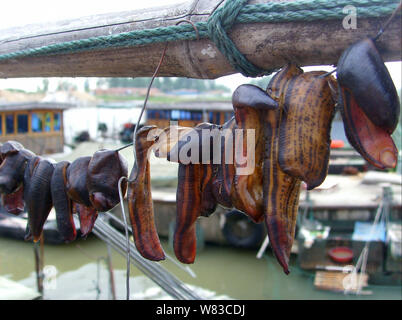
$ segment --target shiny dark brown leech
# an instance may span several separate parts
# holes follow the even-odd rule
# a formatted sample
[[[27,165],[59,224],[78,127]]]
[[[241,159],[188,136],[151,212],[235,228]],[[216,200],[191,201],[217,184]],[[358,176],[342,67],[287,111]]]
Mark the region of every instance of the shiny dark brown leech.
[[[87,186],[90,200],[94,208],[101,212],[105,212],[113,208],[120,202],[118,188],[118,181],[123,176],[127,177],[128,173],[127,162],[116,150],[98,150],[91,158],[88,165]],[[122,193],[125,194],[127,186],[125,180],[122,184]]]
[[[344,124],[345,132],[349,142],[362,156],[367,161],[371,164],[380,169],[392,168],[396,167],[398,150],[397,149],[390,134],[385,130],[375,125],[365,114],[357,103],[352,94],[345,88],[339,87],[339,103]]]
[[[278,108],[278,103],[274,100],[263,90],[253,85],[240,85],[233,94],[232,102],[235,114],[236,124],[237,131],[241,133],[242,137],[238,140],[235,133],[235,163],[236,171],[233,182],[234,188],[232,191],[232,202],[236,208],[244,212],[256,222],[261,222],[264,214],[263,208],[262,193],[263,177],[262,173],[264,146],[264,133],[263,129],[265,124],[262,120],[266,111]],[[250,137],[254,139],[254,150],[246,150],[251,147],[248,144],[248,134],[254,134]],[[248,173],[244,172],[241,175],[240,168],[245,170],[247,165],[253,167],[253,171]],[[244,161],[241,165],[240,161]],[[239,150],[242,152],[241,156]]]
[[[93,207],[89,197],[89,193],[87,188],[88,172],[88,165],[91,158],[89,155],[84,157],[80,157],[73,161],[68,167],[66,172],[67,176],[67,180],[66,187],[67,193],[70,199],[77,203],[82,204],[88,207]]]
[[[369,37],[351,45],[344,51],[339,60],[337,66],[337,78],[339,85],[343,90],[347,90],[353,98],[355,102],[361,109],[374,125],[381,128],[390,134],[394,131],[398,123],[400,111],[400,105],[397,91],[389,73],[374,43]]]
[[[189,264],[194,262],[196,253],[196,232],[195,223],[201,212],[201,202],[202,204],[201,188],[202,164],[190,164],[186,165],[179,162],[178,177],[178,183],[176,199],[177,199],[176,225],[175,227],[173,245],[174,243],[174,251],[177,259],[183,263]]]
[[[150,260],[157,261],[165,259],[165,255],[161,246],[158,234],[155,227],[151,188],[150,169],[150,165],[148,159],[149,150],[156,141],[147,139],[148,133],[157,127],[153,126],[148,126],[142,128],[137,132],[136,143],[135,147],[137,160],[130,174],[127,193],[128,195],[128,205],[129,213],[135,244],[137,249],[142,256]]]
[[[279,133],[279,163],[283,171],[306,182],[308,190],[312,189],[318,186],[323,182],[327,175],[329,162],[330,146],[330,131],[335,109],[335,104],[328,81],[335,81],[332,76],[320,77],[326,72],[320,71],[314,71],[294,76],[294,77],[288,80],[284,94],[283,101],[283,111],[280,124]]]
[[[72,200],[68,197],[66,189],[67,177],[67,173],[66,175],[67,167],[71,164],[67,161],[63,161],[56,164],[53,173],[51,181],[51,192],[53,204],[56,214],[56,219],[57,227],[62,237],[65,242],[70,242],[75,240],[77,233],[73,217],[73,207]]]
[[[29,159],[30,159],[35,155],[30,152],[31,151],[24,149],[16,151],[11,151],[2,154],[3,161],[0,166],[0,193],[9,194],[15,192],[20,186],[23,181],[24,173],[25,168]],[[7,146],[5,143],[2,148]]]
[[[1,201],[4,208],[7,212],[16,215],[24,211],[24,206],[25,206],[23,198],[23,185],[21,181],[19,188],[18,186],[17,190],[10,194],[4,194],[6,193],[1,194]],[[0,144],[0,166],[6,158],[6,154],[4,148],[2,144]],[[4,171],[7,172],[7,170]]]
[[[234,142],[233,131],[236,126],[236,122],[233,116],[232,119],[223,124],[221,129],[222,133],[221,148],[221,164],[215,165],[212,166],[213,170],[212,191],[214,197],[218,203],[225,207],[229,208],[233,207],[232,199],[231,198],[234,176],[235,176],[234,153]]]
[[[41,159],[33,170],[29,185],[29,189],[25,198],[28,214],[28,219],[29,227],[33,237],[33,241],[36,242],[40,239],[44,224],[48,216],[53,205],[51,193],[51,180],[54,169],[54,165],[46,159]]]
[[[21,186],[14,192],[10,194],[2,194],[1,196],[2,200],[2,204],[4,208],[7,212],[12,214],[17,215],[23,212],[24,212],[25,202],[24,204],[23,193],[24,193],[22,183]]]
[[[73,212],[78,214],[80,223],[80,229],[81,237],[86,237],[92,230],[96,221],[98,215],[98,211],[94,208],[92,207],[88,207],[82,204],[77,203],[73,203]]]
[[[267,90],[273,98],[277,100],[279,104],[279,109],[275,110],[268,110],[264,116],[264,135],[265,143],[263,173],[263,202],[265,218],[265,222],[273,251],[279,263],[283,268],[284,271],[287,275],[290,271],[288,266],[291,248],[293,243],[296,224],[299,197],[301,180],[286,174],[281,168],[279,164],[279,128],[283,111],[283,99],[287,84],[291,78],[301,73],[300,69],[292,65],[289,65],[276,74],[268,86]]]
[[[23,196],[26,207],[28,206],[27,202],[31,200],[29,198],[30,196],[30,191],[31,181],[33,174],[34,170],[37,166],[40,160],[44,159],[43,158],[39,156],[35,156],[29,160],[24,171],[23,186],[23,191],[24,195]],[[32,240],[32,233],[30,225],[29,216],[28,214],[28,221],[24,238],[24,240],[29,241],[27,240]]]
[[[215,149],[220,153],[222,149],[214,148],[214,144],[219,142],[213,138],[213,130],[219,130],[219,126],[208,123],[201,123],[195,127],[193,133],[197,136],[194,140],[200,144],[195,146],[199,149],[199,158],[191,157],[191,161],[196,162],[187,164],[179,162],[177,197],[177,201],[176,222],[173,241],[175,254],[179,261],[189,264],[194,262],[196,254],[196,222],[199,216],[208,216],[215,211],[217,204],[213,191],[214,169],[216,167],[213,163],[214,154],[213,153]],[[203,153],[203,147],[209,148],[209,157]],[[182,148],[186,144],[180,144]],[[207,157],[202,160],[202,156]],[[200,164],[204,160],[205,164]]]

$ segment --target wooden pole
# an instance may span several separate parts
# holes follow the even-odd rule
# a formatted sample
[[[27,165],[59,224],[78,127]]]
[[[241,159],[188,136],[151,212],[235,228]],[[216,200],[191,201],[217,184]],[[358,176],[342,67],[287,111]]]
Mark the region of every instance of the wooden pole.
[[[254,64],[265,69],[280,68],[289,61],[296,62],[299,66],[336,64],[342,51],[350,44],[367,36],[375,36],[389,17],[364,19],[357,16],[357,29],[344,29],[341,20],[302,22],[237,24],[229,31],[229,36],[241,52]],[[0,31],[0,55],[29,48],[33,48],[75,40],[136,30],[140,30],[174,25],[184,19],[194,22],[207,21],[210,14],[220,1],[216,0],[191,0],[180,5],[93,16],[75,20],[40,24],[14,28]],[[0,61],[0,78],[33,77],[131,77],[152,76],[163,49],[164,43],[128,48],[114,48],[47,56],[19,58],[10,60]],[[190,41],[178,41],[169,43],[165,59],[158,76],[171,76],[212,79],[237,72],[209,39]],[[379,40],[378,45],[385,61],[401,61],[401,19],[395,19]],[[256,4],[267,0],[252,0],[248,4]]]
[[[116,293],[115,286],[114,273],[112,263],[111,247],[110,244],[107,244],[107,265],[109,272],[109,283],[110,291],[112,296],[112,300],[116,300]]]
[[[44,289],[43,286],[43,277],[44,255],[44,238],[43,231],[39,241],[40,242],[35,242],[34,245],[34,250],[35,266],[37,285],[38,292],[40,293],[41,297],[42,300],[43,298]]]

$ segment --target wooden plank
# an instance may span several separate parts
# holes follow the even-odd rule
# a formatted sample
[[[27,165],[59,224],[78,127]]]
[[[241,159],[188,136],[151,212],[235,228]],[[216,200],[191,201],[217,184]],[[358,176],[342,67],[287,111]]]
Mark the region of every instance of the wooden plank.
[[[344,29],[340,20],[304,22],[243,24],[234,26],[229,35],[240,51],[254,64],[265,69],[279,68],[290,60],[302,66],[311,65],[336,64],[341,52],[350,44],[368,35],[374,36],[387,18],[357,19],[357,29]],[[187,19],[193,22],[205,22],[220,0],[193,0],[179,5],[87,17],[80,19],[57,23],[32,25],[4,30],[0,30],[0,55],[20,50],[97,36],[116,34],[128,31],[175,25],[179,21]],[[0,61],[0,78],[31,77],[130,77],[151,76],[160,59],[164,44],[152,44],[138,47],[105,49],[85,52],[47,56],[19,58],[10,60]],[[233,68],[210,40],[203,39],[196,41],[177,41],[169,44],[166,56],[159,75],[211,79],[235,73]],[[401,61],[401,19],[396,19],[380,39],[379,45],[385,61]],[[251,0],[250,4],[265,2],[265,0]]]
[[[352,273],[345,273],[333,271],[317,271],[315,276],[314,283],[315,288],[321,290],[325,290],[338,292],[359,293],[368,294],[368,291],[362,291],[362,288],[368,286],[368,275],[359,273],[354,274]]]

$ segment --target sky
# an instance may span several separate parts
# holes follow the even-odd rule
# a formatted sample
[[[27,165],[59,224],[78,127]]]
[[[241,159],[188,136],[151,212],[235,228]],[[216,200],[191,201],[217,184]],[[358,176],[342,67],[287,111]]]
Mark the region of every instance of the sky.
[[[18,26],[22,26],[33,23],[37,23],[52,22],[69,19],[75,19],[81,17],[98,14],[116,12],[168,5],[179,3],[188,2],[185,0],[148,0],[144,1],[132,0],[95,0],[72,0],[66,1],[44,0],[15,0],[13,1],[3,1],[0,7],[0,30]],[[38,87],[42,87],[42,78],[19,78],[17,79],[0,79],[0,89],[13,88],[28,91],[36,91]],[[218,78],[217,82],[228,86],[231,90],[235,90],[237,86],[251,80],[239,74]],[[401,62],[386,63],[397,88],[401,88]],[[83,89],[86,78],[65,78],[65,79],[76,83],[78,87]],[[61,78],[50,78],[50,84],[49,89],[54,90]],[[305,70],[332,70],[331,66],[305,68]],[[92,88],[95,84],[97,79],[93,78],[89,80]]]

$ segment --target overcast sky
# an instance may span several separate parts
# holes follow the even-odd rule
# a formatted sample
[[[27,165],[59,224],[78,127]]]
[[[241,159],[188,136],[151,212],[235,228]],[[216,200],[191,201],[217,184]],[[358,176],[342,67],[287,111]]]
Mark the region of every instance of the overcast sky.
[[[33,23],[42,23],[77,18],[90,15],[130,10],[167,5],[177,3],[188,2],[185,0],[112,0],[70,0],[66,1],[48,0],[17,0],[9,1],[3,0],[0,9],[0,29],[5,29],[16,26],[21,26]],[[0,79],[0,89],[9,88],[15,88],[30,91],[35,91],[37,87],[42,85],[42,79],[28,79]],[[239,85],[249,80],[241,75],[234,75],[218,79],[218,82],[226,85],[233,90]],[[395,63],[387,64],[394,81],[397,88],[401,88],[401,62]],[[74,79],[82,86],[85,79]],[[51,79],[51,84],[56,85],[59,79]],[[320,67],[318,69],[331,70],[331,68],[324,68]]]

